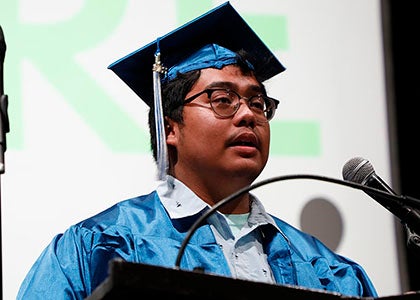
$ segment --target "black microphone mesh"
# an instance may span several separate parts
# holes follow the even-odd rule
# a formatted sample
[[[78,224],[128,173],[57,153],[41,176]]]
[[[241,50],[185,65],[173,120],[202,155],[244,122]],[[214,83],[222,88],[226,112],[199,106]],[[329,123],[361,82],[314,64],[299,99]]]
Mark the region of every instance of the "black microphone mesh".
[[[343,166],[342,173],[343,179],[349,181],[361,184],[363,184],[367,179],[374,171],[373,167],[369,161],[361,157],[356,157],[351,159]]]
[[[4,36],[3,31],[1,25],[0,28],[0,63],[2,64],[4,62],[6,49],[6,45]]]

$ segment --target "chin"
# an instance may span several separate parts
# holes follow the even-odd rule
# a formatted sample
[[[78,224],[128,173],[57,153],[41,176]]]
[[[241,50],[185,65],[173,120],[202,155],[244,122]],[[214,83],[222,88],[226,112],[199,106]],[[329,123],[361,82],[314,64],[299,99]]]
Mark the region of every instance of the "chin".
[[[254,181],[261,173],[262,172],[262,168],[251,168],[247,167],[249,168],[241,168],[235,171],[235,172],[234,176],[238,177],[242,177],[247,179],[250,183]]]

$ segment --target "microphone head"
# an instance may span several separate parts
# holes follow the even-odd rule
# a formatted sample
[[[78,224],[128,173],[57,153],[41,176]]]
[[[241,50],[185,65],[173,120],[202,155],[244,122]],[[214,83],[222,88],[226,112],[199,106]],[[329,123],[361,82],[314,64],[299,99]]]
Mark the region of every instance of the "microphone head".
[[[2,28],[1,29],[1,25],[0,28],[0,63],[2,64],[4,61],[6,49],[6,45]]]
[[[356,157],[351,159],[343,166],[342,173],[343,179],[349,181],[361,184],[365,184],[369,178],[374,172],[374,169],[371,163],[367,160],[361,157]]]

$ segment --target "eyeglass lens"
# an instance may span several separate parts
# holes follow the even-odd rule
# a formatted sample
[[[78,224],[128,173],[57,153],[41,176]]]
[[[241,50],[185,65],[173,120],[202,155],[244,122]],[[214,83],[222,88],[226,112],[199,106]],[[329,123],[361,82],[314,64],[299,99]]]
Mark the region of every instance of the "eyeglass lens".
[[[262,95],[255,95],[249,98],[242,97],[234,91],[223,89],[214,89],[208,91],[211,106],[215,113],[223,117],[229,117],[233,115],[238,111],[240,104],[240,99],[242,98],[246,100],[247,104],[250,109],[255,115],[259,121],[267,122],[268,120],[272,118],[274,112],[275,106],[271,99]]]

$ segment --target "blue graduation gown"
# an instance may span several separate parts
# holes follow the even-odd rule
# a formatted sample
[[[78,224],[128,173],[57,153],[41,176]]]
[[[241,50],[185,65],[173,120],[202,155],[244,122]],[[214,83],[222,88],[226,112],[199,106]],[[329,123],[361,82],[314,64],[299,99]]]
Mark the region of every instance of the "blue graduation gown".
[[[107,276],[109,261],[114,258],[120,258],[127,261],[170,267],[174,267],[179,248],[186,234],[199,215],[171,220],[163,206],[156,192],[120,202],[106,210],[71,227],[62,234],[57,235],[45,249],[29,271],[20,288],[17,299],[82,299],[88,296]],[[374,287],[362,267],[353,261],[334,253],[318,240],[273,216],[282,233],[270,225],[263,227],[265,251],[275,279],[278,284],[294,285],[340,293],[344,295],[365,297],[377,295]],[[192,270],[198,267],[204,269],[206,273],[224,276],[232,276],[222,251],[216,242],[210,226],[206,224],[199,227],[192,237],[183,254],[180,268],[186,270]]]

